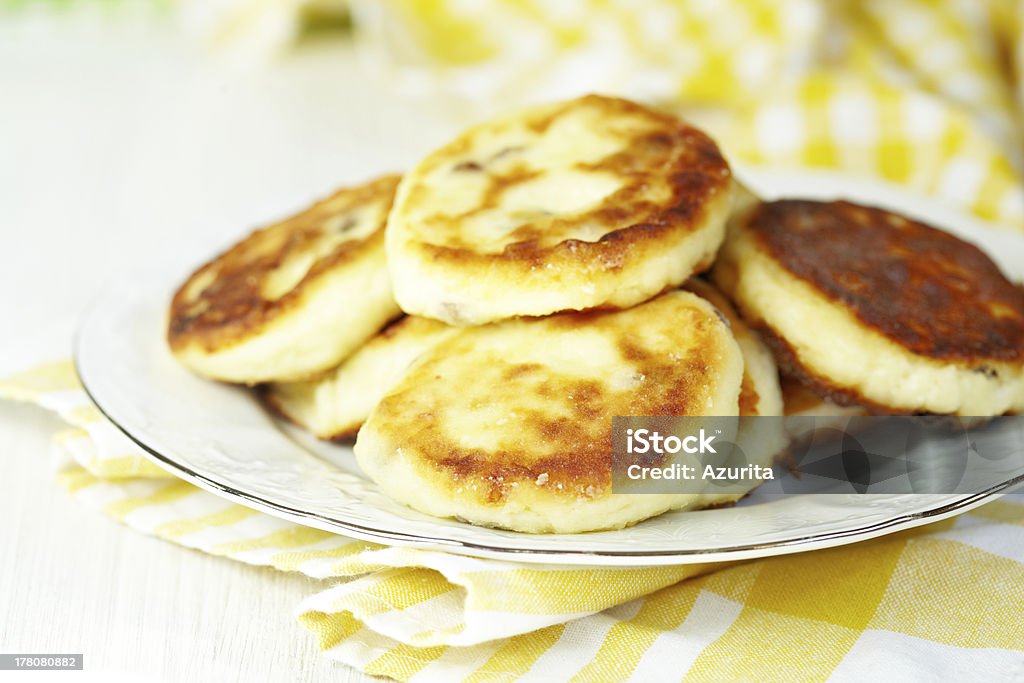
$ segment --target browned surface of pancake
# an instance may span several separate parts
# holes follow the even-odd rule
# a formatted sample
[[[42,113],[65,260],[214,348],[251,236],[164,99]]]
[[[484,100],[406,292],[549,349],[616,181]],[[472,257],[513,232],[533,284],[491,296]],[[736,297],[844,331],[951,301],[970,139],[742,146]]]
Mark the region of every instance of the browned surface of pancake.
[[[1013,362],[1024,360],[1024,288],[1007,280],[988,256],[972,245],[942,231],[884,210],[841,201],[827,203],[801,200],[784,200],[762,204],[752,213],[747,226],[759,242],[780,265],[830,299],[841,304],[866,325],[915,354],[943,360],[975,362],[987,359]],[[770,340],[779,352],[778,336]],[[844,398],[836,392],[829,399]]]
[[[707,414],[710,397],[721,391],[721,367],[740,361],[738,350],[728,338],[726,327],[715,314],[691,303],[680,293],[670,293],[628,311],[560,314],[535,321],[513,321],[469,330],[436,347],[427,361],[420,363],[402,388],[382,399],[372,420],[387,425],[390,434],[403,436],[397,444],[403,453],[415,454],[419,465],[465,487],[460,494],[490,504],[500,504],[512,486],[533,485],[541,478],[547,495],[574,499],[605,494],[611,482],[611,417],[617,415],[679,416]],[[520,336],[527,340],[534,328],[544,331],[543,344],[570,344],[575,330],[614,338],[614,355],[607,358],[607,366],[624,368],[615,376],[633,378],[616,387],[608,377],[586,378],[561,373],[550,365],[509,357]],[[488,403],[508,407],[509,424],[501,428],[500,446],[493,448],[468,448],[460,444],[460,429],[466,416]],[[457,359],[487,357],[487,361],[463,369]],[[427,391],[434,387],[457,398],[446,400]],[[485,419],[474,428],[493,430]],[[677,353],[668,344],[673,338],[679,342]]]
[[[276,318],[297,305],[323,275],[372,248],[379,248],[384,239],[384,220],[366,239],[346,239],[316,260],[302,278],[288,291],[276,298],[268,297],[265,290],[273,273],[291,259],[303,258],[319,242],[333,235],[341,236],[356,225],[356,220],[349,213],[367,204],[380,202],[390,207],[400,176],[386,176],[354,188],[345,188],[298,214],[268,227],[256,231],[196,271],[177,292],[173,298],[168,329],[168,342],[174,350],[190,344],[197,344],[208,351],[226,347],[259,331]]]
[[[539,215],[512,231],[503,250],[487,255],[461,242],[459,223],[475,214],[496,208],[502,195],[517,185],[531,181],[539,172],[515,163],[516,148],[507,148],[490,158],[459,162],[450,172],[485,174],[488,185],[482,202],[468,212],[452,215],[439,213],[426,217],[423,223],[429,227],[430,243],[423,245],[437,260],[458,262],[473,261],[489,262],[498,259],[532,266],[549,262],[578,263],[591,268],[595,261],[612,270],[621,267],[635,245],[656,240],[665,234],[692,231],[702,227],[707,203],[713,196],[729,191],[731,176],[729,167],[714,141],[701,131],[677,119],[626,100],[592,95],[567,103],[531,121],[528,127],[541,134],[569,110],[590,106],[601,110],[609,116],[632,116],[650,120],[650,129],[622,131],[624,149],[591,163],[577,162],[575,169],[624,179],[623,185],[592,208],[566,215]],[[608,226],[605,235],[595,241],[559,237],[573,232],[579,225]],[[668,192],[655,203],[646,198],[652,173],[664,179]],[[408,196],[408,204],[426,203],[427,185],[413,185]],[[500,161],[504,171],[492,171],[489,165]]]

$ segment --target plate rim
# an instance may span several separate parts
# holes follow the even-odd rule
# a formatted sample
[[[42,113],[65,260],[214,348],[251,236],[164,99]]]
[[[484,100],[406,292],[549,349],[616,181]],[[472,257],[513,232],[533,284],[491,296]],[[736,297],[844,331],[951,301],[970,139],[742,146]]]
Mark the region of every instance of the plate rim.
[[[313,512],[300,510],[244,492],[197,472],[152,448],[111,417],[95,399],[82,378],[83,389],[104,417],[143,451],[150,460],[179,478],[233,502],[247,501],[247,506],[303,525],[337,533],[339,527],[359,540],[436,550],[442,545],[444,550],[475,557],[500,559],[509,554],[518,559],[541,556],[545,559],[526,560],[532,564],[599,564],[563,558],[597,558],[609,561],[608,566],[620,566],[630,559],[651,559],[652,563],[629,566],[657,566],[750,559],[765,556],[765,551],[778,550],[769,555],[791,554],[851,544],[937,521],[960,514],[1003,496],[1012,488],[1024,482],[1024,474],[972,494],[959,494],[956,500],[918,512],[909,512],[868,526],[823,533],[767,543],[726,546],[702,550],[618,551],[528,549],[504,547],[416,535],[367,527]],[[665,561],[666,559],[699,558],[680,562]],[[305,524],[300,520],[320,521],[319,525]],[[78,371],[77,352],[73,360]],[[888,494],[862,494],[883,496]]]

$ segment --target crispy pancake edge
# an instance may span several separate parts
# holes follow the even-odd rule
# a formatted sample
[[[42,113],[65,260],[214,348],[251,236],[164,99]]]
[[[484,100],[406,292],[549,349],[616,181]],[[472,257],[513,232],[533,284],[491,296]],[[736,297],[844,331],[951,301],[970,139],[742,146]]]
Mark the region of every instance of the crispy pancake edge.
[[[823,296],[845,307],[865,326],[919,356],[971,364],[987,361],[1024,362],[1024,287],[1011,283],[980,249],[945,232],[885,210],[841,201],[827,203],[802,200],[784,200],[761,204],[748,216],[745,227],[761,248],[785,270],[810,285]],[[995,305],[1006,318],[982,309]]]
[[[264,299],[259,289],[262,280],[280,261],[284,249],[253,264],[243,259],[248,246],[268,231],[282,228],[290,223],[306,220],[327,203],[345,193],[352,195],[351,204],[379,200],[381,193],[390,193],[383,215],[387,216],[400,176],[384,176],[355,187],[341,189],[297,214],[252,233],[195,271],[179,288],[172,299],[166,335],[169,346],[175,351],[196,347],[210,353],[230,348],[255,336],[304,304],[308,297],[315,296],[320,282],[331,275],[333,270],[374,250],[384,250],[384,221],[367,239],[346,241],[327,256],[317,261],[291,291],[271,303]],[[188,291],[212,270],[224,265],[229,272],[216,274],[213,281],[221,280],[223,289],[217,296],[204,297],[208,284],[194,301],[188,301]],[[199,301],[209,302],[199,315],[192,315],[187,311]],[[291,236],[285,249],[292,247]]]

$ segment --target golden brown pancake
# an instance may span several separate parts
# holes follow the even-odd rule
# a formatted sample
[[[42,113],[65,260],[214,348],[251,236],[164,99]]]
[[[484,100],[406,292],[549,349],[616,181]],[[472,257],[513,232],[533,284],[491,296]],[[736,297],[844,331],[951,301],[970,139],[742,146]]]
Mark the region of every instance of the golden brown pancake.
[[[362,469],[391,497],[426,513],[520,531],[569,533],[626,526],[670,509],[694,508],[736,500],[743,494],[612,494],[612,416],[737,415],[743,367],[742,355],[726,324],[709,303],[688,292],[672,291],[634,308],[616,312],[567,313],[539,319],[518,319],[464,330],[424,353],[392,391],[380,401],[358,434],[354,452]]]
[[[796,377],[836,404],[867,406],[877,412],[993,415],[1024,408],[1024,289],[1008,281],[991,259],[974,246],[927,225],[884,210],[850,203],[785,200],[761,204],[733,224],[714,274],[715,281],[734,299],[746,317],[760,327],[784,372]]]
[[[708,267],[722,239],[731,196],[731,170],[713,141],[704,133],[675,118],[625,100],[593,95],[535,108],[474,127],[426,158],[403,179],[388,223],[388,256],[396,298],[404,311],[458,325],[473,325],[516,316],[539,316],[558,311],[629,307],[652,297]]]
[[[824,203],[792,200],[764,204],[747,225],[756,237],[785,269],[810,284],[823,295],[847,308],[864,324],[918,355],[958,362],[977,363],[992,359],[1013,362],[1024,360],[1024,289],[1008,281],[991,259],[978,248],[947,233],[887,211],[846,202]]]
[[[250,383],[305,378],[335,366],[400,312],[392,297],[384,248],[384,226],[399,178],[389,175],[358,187],[342,189],[295,216],[255,232],[194,273],[177,292],[172,300],[167,336],[170,347],[179,360],[201,375],[232,382]]]

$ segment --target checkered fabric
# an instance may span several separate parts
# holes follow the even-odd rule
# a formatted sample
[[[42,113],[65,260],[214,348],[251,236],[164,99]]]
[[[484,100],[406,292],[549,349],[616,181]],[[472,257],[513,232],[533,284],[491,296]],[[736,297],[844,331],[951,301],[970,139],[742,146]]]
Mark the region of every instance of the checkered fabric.
[[[951,201],[991,221],[1024,230],[1024,5],[1017,0],[497,0],[482,3],[453,0],[352,0],[358,28],[367,34],[368,58],[400,87],[463,98],[482,115],[507,110],[510,103],[566,97],[590,91],[618,94],[660,103],[706,126],[733,161],[768,165],[840,168],[883,178]]]

